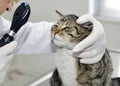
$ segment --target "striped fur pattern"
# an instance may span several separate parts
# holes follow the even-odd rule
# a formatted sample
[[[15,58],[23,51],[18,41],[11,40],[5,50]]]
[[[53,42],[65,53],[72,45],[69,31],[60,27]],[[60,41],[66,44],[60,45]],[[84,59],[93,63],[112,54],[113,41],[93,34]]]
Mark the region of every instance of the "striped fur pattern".
[[[57,12],[60,16],[60,19],[57,23],[53,25],[51,32],[52,36],[52,41],[54,45],[58,47],[58,50],[63,50],[65,48],[66,50],[64,51],[69,51],[73,49],[75,45],[81,41],[89,35],[92,30],[92,26],[93,27],[91,22],[88,22],[84,24],[80,25],[76,23],[76,20],[79,18],[75,15],[64,15],[57,11]],[[74,86],[111,86],[111,81],[112,69],[112,65],[110,57],[108,53],[107,48],[106,51],[102,59],[102,60],[95,64],[89,64],[91,65],[85,64],[81,64],[80,62],[80,58],[75,57],[73,56],[68,58],[74,59],[74,67],[69,70],[68,73],[72,71],[73,70],[75,70],[75,76],[74,80],[76,81],[76,85]],[[65,78],[64,77],[66,73],[64,72],[67,67],[62,70],[59,65],[55,71],[54,72],[52,77],[51,78],[51,86],[73,86],[71,81],[66,83],[71,83],[71,85],[64,84],[65,80],[64,82]],[[67,53],[66,52],[60,53],[63,51],[61,51],[58,56],[57,59],[58,59],[56,63],[59,64],[61,60],[61,58],[65,58],[64,57],[63,53]],[[61,62],[61,64],[64,68],[64,63]],[[70,65],[68,65],[68,67],[72,66],[72,64]],[[72,76],[73,75],[69,76],[72,77]],[[66,62],[67,64],[67,59]]]

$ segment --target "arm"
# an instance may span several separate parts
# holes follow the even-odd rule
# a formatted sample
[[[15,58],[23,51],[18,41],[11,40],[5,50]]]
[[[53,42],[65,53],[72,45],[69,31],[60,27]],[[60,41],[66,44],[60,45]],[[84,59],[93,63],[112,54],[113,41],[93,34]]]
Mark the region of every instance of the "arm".
[[[51,32],[50,34],[51,30],[51,27],[53,23],[49,22],[41,22],[35,23],[29,22],[25,24],[18,32],[15,39],[18,42],[18,46],[15,52],[17,54],[46,54],[55,52],[55,48],[52,46],[51,41]],[[2,17],[0,17],[0,36],[1,36],[10,28],[11,22],[7,20]]]
[[[51,27],[53,23],[46,22],[42,22],[34,23],[29,22],[23,26],[17,34],[16,39],[18,41],[18,45],[19,44],[17,49],[16,50],[16,54],[44,54],[53,53],[55,50],[52,45],[51,42]]]

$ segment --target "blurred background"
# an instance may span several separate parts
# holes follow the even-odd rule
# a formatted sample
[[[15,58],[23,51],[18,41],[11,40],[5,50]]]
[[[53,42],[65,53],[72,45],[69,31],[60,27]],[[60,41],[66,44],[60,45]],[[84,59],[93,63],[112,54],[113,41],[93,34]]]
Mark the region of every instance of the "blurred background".
[[[102,23],[106,33],[107,39],[107,46],[110,50],[113,53],[111,54],[115,53],[116,54],[111,56],[115,57],[119,57],[120,45],[120,38],[119,40],[120,34],[120,0],[21,0],[22,3],[22,1],[26,1],[30,4],[31,8],[31,13],[32,11],[29,21],[34,22],[47,21],[52,22],[56,21],[58,17],[56,13],[55,14],[55,10],[57,10],[64,14],[75,14],[79,16],[89,13],[93,15],[95,17]],[[45,57],[44,59],[40,59],[39,65],[43,65],[41,66],[47,69],[42,69],[38,70],[44,72],[44,74],[47,74],[49,69],[49,71],[50,72],[55,66],[53,60],[48,60],[48,58],[50,59],[54,59],[49,57],[52,56],[54,57],[54,55],[47,55],[45,56],[36,56],[37,58],[40,57],[40,58]],[[11,21],[14,10],[13,10],[12,12],[3,14],[3,16],[7,19]],[[115,59],[117,58],[114,58],[115,61],[113,62],[118,66],[117,69],[118,71],[120,62],[119,61],[120,59],[116,60]],[[49,62],[52,67],[50,67],[47,65],[43,64],[43,62]],[[9,83],[9,86],[19,86],[15,84],[15,81],[14,84],[10,85],[12,83]],[[14,9],[20,4],[18,2],[16,5],[15,3]],[[36,61],[32,59],[32,61],[35,61],[33,62],[29,61],[32,63],[36,62]],[[30,58],[30,56],[25,56],[29,58]],[[31,59],[32,58],[35,56],[31,56]],[[16,60],[12,63],[14,64]],[[20,64],[23,65],[24,65],[24,63]],[[17,56],[15,57],[19,57],[21,56]],[[44,85],[39,85],[42,86]],[[22,59],[21,61],[23,61]],[[19,67],[21,67],[20,65]],[[50,69],[48,68],[52,68]],[[40,72],[39,74],[41,74]],[[41,76],[43,76],[42,74]],[[7,86],[6,84],[5,86]],[[18,62],[18,59],[17,60]]]
[[[22,1],[26,1],[30,4],[31,8],[31,14],[30,21],[34,22],[47,21],[51,22],[56,21],[58,17],[56,13],[55,14],[55,10],[59,10],[61,13],[66,14],[75,14],[79,16],[83,15],[87,13],[89,13],[93,14],[100,20],[104,27],[107,35],[108,45],[109,49],[110,48],[120,49],[120,40],[118,39],[117,39],[120,35],[119,36],[120,28],[120,1],[118,0],[74,0],[50,0],[52,1],[46,0],[20,0]],[[9,13],[5,13],[4,15],[7,19],[11,19],[13,14],[14,10],[13,11]],[[13,7],[16,8],[19,3],[18,3]],[[118,18],[115,18],[116,17]]]

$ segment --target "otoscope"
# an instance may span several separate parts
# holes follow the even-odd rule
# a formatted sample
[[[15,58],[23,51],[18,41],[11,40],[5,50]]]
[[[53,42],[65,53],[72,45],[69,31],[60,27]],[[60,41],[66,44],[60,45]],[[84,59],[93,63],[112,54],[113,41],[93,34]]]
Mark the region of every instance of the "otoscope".
[[[4,46],[5,44],[9,43],[14,40],[14,37],[18,31],[22,26],[23,25],[27,22],[30,15],[31,11],[29,4],[25,2],[24,2],[20,4],[15,11],[13,17],[11,26],[9,31],[8,32],[7,34],[6,32],[0,40],[0,47]]]

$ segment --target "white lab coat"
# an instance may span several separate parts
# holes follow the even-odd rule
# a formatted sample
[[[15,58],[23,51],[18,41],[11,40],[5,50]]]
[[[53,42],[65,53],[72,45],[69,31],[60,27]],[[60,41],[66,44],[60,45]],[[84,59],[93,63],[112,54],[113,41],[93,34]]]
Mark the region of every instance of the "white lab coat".
[[[50,39],[51,35],[50,32],[52,24],[54,23],[50,22],[47,22],[43,21],[43,22],[34,23],[30,22],[27,23],[20,29],[16,35],[15,39],[18,43],[18,46],[16,50],[15,51],[16,54],[44,54],[53,53],[55,50],[56,49],[52,46],[51,41],[51,37]],[[7,32],[10,27],[11,23],[10,21],[6,20],[2,17],[0,17],[0,36],[1,36],[6,32]]]

